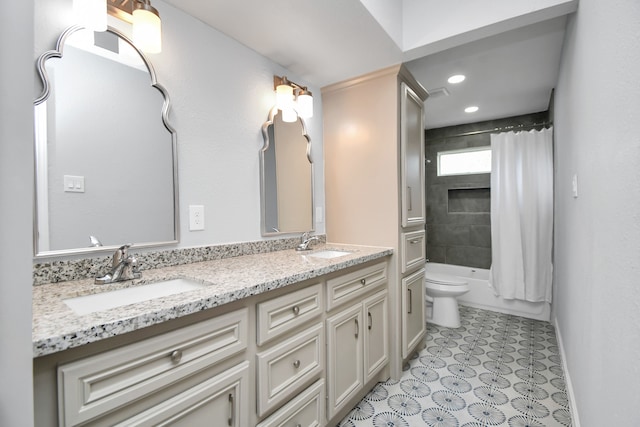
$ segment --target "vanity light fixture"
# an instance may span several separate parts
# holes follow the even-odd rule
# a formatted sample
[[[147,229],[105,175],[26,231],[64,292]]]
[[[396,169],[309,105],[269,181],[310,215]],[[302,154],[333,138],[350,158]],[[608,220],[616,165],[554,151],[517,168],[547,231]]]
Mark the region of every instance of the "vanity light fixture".
[[[286,122],[292,122],[296,121],[298,116],[302,118],[309,118],[313,116],[313,101],[312,94],[306,86],[302,86],[292,81],[288,80],[286,76],[274,76],[274,88],[276,92],[276,107],[282,111],[282,119]]]
[[[108,13],[116,18],[132,24],[132,41],[137,48],[146,53],[160,53],[162,44],[161,27],[161,21],[158,10],[152,6],[149,0],[106,0],[108,7]],[[88,1],[86,0],[74,0],[77,1]]]
[[[90,30],[97,32],[102,32],[107,30],[107,4],[106,0],[73,0],[73,15],[74,13],[76,23]]]

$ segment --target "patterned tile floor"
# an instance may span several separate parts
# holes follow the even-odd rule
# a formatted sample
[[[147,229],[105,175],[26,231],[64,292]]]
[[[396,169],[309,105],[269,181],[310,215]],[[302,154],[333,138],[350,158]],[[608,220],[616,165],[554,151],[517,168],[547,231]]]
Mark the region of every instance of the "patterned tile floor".
[[[380,383],[359,403],[338,426],[343,427],[355,426],[394,427],[420,426],[447,427],[504,426],[514,427],[535,426],[571,426],[569,407],[554,327],[550,323],[463,306],[460,306],[461,327],[456,329],[428,325],[425,348],[415,355],[399,380]]]

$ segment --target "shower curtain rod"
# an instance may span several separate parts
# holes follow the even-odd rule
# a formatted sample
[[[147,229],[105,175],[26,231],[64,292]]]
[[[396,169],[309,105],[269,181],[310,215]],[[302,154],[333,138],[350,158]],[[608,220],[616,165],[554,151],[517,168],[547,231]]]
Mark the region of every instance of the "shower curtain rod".
[[[434,140],[465,136],[475,135],[479,134],[490,133],[494,133],[498,132],[520,130],[529,129],[542,126],[547,126],[552,125],[552,122],[547,121],[543,122],[527,125],[520,125],[510,126],[496,127],[496,128],[477,131],[473,131],[450,135],[433,138],[430,138],[430,140]]]

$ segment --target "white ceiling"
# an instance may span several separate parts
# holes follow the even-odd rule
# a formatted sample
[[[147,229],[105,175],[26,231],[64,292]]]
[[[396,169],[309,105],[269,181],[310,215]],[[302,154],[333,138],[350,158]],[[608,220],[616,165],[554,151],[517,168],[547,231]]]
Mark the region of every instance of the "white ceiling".
[[[435,95],[425,102],[425,119],[427,128],[433,128],[482,121],[547,110],[549,104],[551,91],[556,85],[566,20],[564,16],[493,36],[408,62],[406,66],[423,86]],[[454,74],[464,74],[467,78],[461,84],[447,84],[447,78]],[[465,113],[464,108],[472,105],[478,106],[479,110],[472,114]],[[442,96],[432,89],[444,88],[448,90],[450,96]]]
[[[390,37],[359,0],[245,0],[239,1],[217,0],[164,0],[199,19],[289,70],[308,84],[321,87],[402,62],[408,56]],[[435,96],[426,102],[426,128],[433,128],[547,110],[550,93],[556,82],[565,24],[565,17],[559,17],[488,37],[407,62],[407,66],[417,79],[428,90],[446,86],[450,93],[448,97]],[[447,85],[446,78],[454,73],[464,73],[468,78],[458,86]],[[464,107],[472,104],[479,106],[481,110],[471,115],[463,112]]]

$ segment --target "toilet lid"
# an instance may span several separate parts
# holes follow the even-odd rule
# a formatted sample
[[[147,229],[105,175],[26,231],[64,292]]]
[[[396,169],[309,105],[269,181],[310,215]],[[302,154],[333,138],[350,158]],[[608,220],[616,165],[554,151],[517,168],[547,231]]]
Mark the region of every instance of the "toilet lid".
[[[454,276],[447,275],[431,272],[425,272],[425,280],[432,283],[437,284],[455,286],[467,285],[467,282]]]

